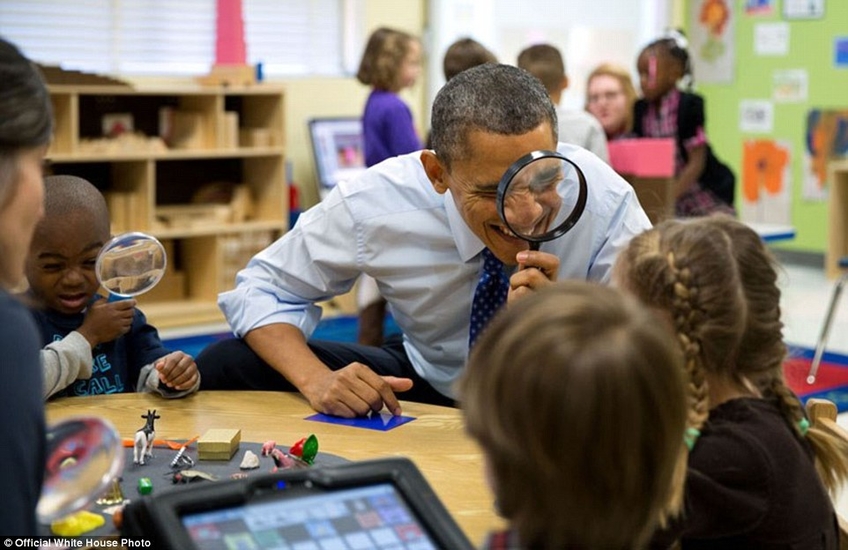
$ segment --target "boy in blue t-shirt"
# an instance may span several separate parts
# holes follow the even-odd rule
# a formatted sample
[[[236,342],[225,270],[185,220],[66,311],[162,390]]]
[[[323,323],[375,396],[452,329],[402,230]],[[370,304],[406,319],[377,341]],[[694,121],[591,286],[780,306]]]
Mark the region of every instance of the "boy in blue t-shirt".
[[[43,397],[47,398],[56,395],[70,396],[149,391],[171,398],[182,397],[199,389],[200,376],[193,358],[181,351],[171,352],[163,346],[155,328],[149,325],[133,299],[109,302],[97,293],[100,285],[95,272],[96,256],[110,237],[108,209],[101,193],[87,180],[73,176],[53,176],[45,178],[45,215],[36,228],[26,265],[33,314],[40,329],[43,347],[41,357],[44,374]]]

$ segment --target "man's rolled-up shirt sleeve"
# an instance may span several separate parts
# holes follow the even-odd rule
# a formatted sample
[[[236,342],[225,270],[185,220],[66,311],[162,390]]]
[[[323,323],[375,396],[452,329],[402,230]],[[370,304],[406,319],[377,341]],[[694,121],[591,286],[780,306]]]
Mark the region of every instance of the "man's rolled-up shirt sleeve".
[[[284,323],[298,327],[308,339],[321,317],[321,309],[316,303],[350,291],[359,273],[357,265],[359,231],[337,189],[318,205],[301,215],[296,226],[285,235],[252,258],[246,267],[237,274],[235,289],[219,294],[218,303],[235,335],[241,337],[254,329],[273,324]]]

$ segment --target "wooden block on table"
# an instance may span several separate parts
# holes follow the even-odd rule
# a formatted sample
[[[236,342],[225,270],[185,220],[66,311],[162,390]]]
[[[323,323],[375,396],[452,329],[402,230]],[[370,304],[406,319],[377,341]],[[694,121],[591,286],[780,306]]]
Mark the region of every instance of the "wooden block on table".
[[[209,429],[203,436],[199,438],[197,446],[199,460],[230,460],[238,450],[240,441],[240,430],[236,429]]]

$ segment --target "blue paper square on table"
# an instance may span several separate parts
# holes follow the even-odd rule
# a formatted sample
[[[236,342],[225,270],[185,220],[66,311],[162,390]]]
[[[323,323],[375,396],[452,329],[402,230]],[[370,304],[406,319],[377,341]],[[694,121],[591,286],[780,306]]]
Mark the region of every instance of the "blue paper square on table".
[[[347,426],[382,431],[387,431],[409,422],[415,420],[415,417],[405,416],[395,416],[387,412],[373,412],[368,416],[353,418],[345,418],[318,413],[304,418],[307,420]]]

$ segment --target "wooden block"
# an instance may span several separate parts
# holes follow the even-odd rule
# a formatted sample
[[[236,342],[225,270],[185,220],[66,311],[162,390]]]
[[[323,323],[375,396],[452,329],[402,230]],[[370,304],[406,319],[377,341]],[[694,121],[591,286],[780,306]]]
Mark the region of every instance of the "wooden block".
[[[223,133],[221,146],[224,148],[237,148],[239,145],[239,116],[238,112],[233,112],[229,111],[224,113],[223,124]]]
[[[171,136],[169,146],[179,149],[203,149],[205,146],[205,134],[204,121],[202,113],[196,112],[175,110],[172,114],[172,121]]]
[[[198,440],[197,447],[199,460],[230,460],[238,450],[240,441],[240,430],[236,429],[210,429]]]

